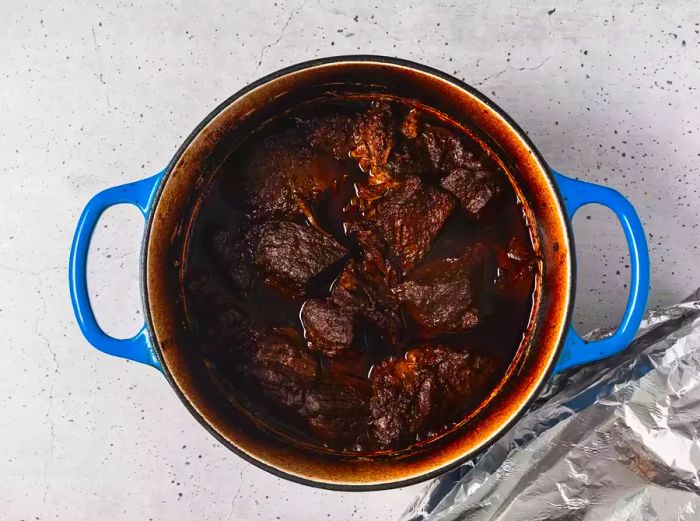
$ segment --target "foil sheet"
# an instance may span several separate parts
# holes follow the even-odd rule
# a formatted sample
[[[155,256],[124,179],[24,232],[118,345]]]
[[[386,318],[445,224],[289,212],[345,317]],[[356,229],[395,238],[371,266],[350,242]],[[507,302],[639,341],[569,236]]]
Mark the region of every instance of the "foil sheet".
[[[492,520],[700,520],[700,294],[699,289],[683,303],[647,313],[641,328],[633,343],[617,357],[559,375],[550,382],[542,395],[523,418],[504,436],[478,458],[434,480],[403,517],[403,521]],[[609,332],[595,331],[589,337],[600,338]]]

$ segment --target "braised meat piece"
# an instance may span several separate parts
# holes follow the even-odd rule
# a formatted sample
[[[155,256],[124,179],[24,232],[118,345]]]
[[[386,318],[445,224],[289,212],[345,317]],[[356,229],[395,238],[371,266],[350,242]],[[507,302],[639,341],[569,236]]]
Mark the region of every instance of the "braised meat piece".
[[[247,236],[251,246],[252,262],[266,282],[270,285],[289,295],[301,295],[306,284],[314,277],[338,261],[347,254],[347,250],[330,236],[312,227],[284,221],[272,220],[253,226]]]
[[[455,406],[459,409],[472,404],[483,396],[486,386],[496,373],[498,366],[498,360],[494,357],[482,354],[469,350],[463,350],[441,345],[429,345],[420,348],[409,350],[405,356],[407,362],[418,367],[429,368],[433,371],[440,385],[440,392],[444,399],[438,409],[448,409]]]
[[[362,171],[368,174],[366,182],[357,188],[368,192],[360,198],[362,203],[366,203],[367,198],[376,197],[395,185],[397,181],[408,175],[419,175],[427,171],[430,167],[424,144],[415,139],[419,135],[420,125],[418,110],[411,109],[400,125],[397,120],[389,103],[376,101],[367,110],[354,117],[317,118],[319,122],[310,129],[312,143],[317,144],[325,150],[333,149],[336,157],[347,157],[347,148],[341,144],[351,127],[351,146],[348,154],[357,160]],[[377,191],[371,189],[376,186],[380,186]]]
[[[346,174],[341,164],[328,156],[315,154],[305,141],[296,136],[283,134],[266,139],[243,165],[243,186],[251,212],[255,217],[269,216],[273,214],[292,215],[300,213],[308,214],[310,205],[320,194],[340,183]]]
[[[313,147],[333,155],[337,160],[347,159],[354,148],[354,135],[357,118],[353,115],[340,115],[332,114],[313,118],[305,122],[304,127],[308,135],[309,142]]]
[[[454,332],[469,329],[477,325],[480,319],[480,295],[496,275],[495,262],[491,261],[489,250],[484,244],[477,244],[467,248],[463,254],[456,258],[450,257],[428,263],[413,271],[408,279],[398,286],[396,293],[411,317],[424,329],[435,332]]]
[[[274,403],[297,409],[304,407],[307,390],[312,386],[317,375],[318,369],[317,363],[304,347],[302,338],[294,328],[286,326],[271,329],[259,335],[254,345],[248,360],[243,363],[242,373],[247,379],[252,379],[255,385],[254,390],[258,389],[266,398]]]
[[[233,289],[241,291],[245,291],[249,289],[253,281],[253,275],[249,261],[250,257],[250,248],[246,241],[236,237],[231,232],[219,229],[214,231],[208,238],[208,246],[209,253],[218,269],[226,279]]]
[[[435,173],[434,169],[427,152],[423,144],[419,139],[403,139],[396,147],[387,165],[387,169],[393,178],[398,180],[404,179],[408,176],[416,176],[424,178]]]
[[[366,424],[367,394],[367,385],[360,381],[340,374],[321,373],[318,364],[303,346],[303,340],[295,329],[290,327],[278,327],[260,334],[247,363],[243,367],[243,376],[252,380],[262,394],[272,404],[285,407],[293,411],[307,423],[312,432],[323,441],[338,446],[352,446]]]
[[[414,160],[428,156],[432,171],[442,177],[441,186],[456,196],[465,212],[476,218],[490,201],[502,192],[502,187],[497,178],[499,167],[484,151],[472,143],[467,144],[464,139],[451,130],[426,124],[424,129],[414,141],[410,156]]]
[[[353,309],[354,313],[375,329],[377,333],[391,344],[396,343],[403,325],[399,310],[399,302],[380,274],[373,270],[371,266],[367,267],[355,261],[351,261],[345,267],[336,281],[331,292],[331,296],[343,309]]]
[[[438,383],[433,373],[404,359],[391,358],[374,366],[371,375],[372,394],[369,401],[370,421],[370,435],[379,450],[388,449],[415,438],[416,434],[424,430],[438,398]]]
[[[392,181],[381,184],[372,185],[362,182],[354,183],[354,194],[350,199],[344,210],[345,214],[344,216],[347,229],[347,223],[351,223],[366,215],[376,202],[380,200],[390,192],[391,188],[399,184]]]
[[[477,217],[486,206],[492,200],[501,193],[502,189],[493,172],[480,168],[454,168],[441,182],[441,186],[448,191],[455,195],[459,201],[463,210],[473,217]]]
[[[353,343],[356,325],[359,320],[372,327],[377,334],[391,344],[397,342],[402,326],[398,301],[380,275],[364,269],[361,264],[353,260],[344,267],[334,284],[329,296],[306,301],[300,315],[309,347],[328,356],[334,356],[349,349]]]
[[[418,139],[424,146],[435,172],[446,174],[456,168],[463,168],[472,169],[480,166],[479,158],[484,153],[474,145],[468,146],[462,138],[453,131],[445,128],[426,124]]]
[[[329,374],[319,379],[307,392],[303,405],[298,412],[304,417],[313,433],[326,443],[333,446],[348,447],[353,447],[358,439],[366,428],[367,410],[367,383],[337,374]]]
[[[368,173],[368,184],[373,185],[386,183],[391,181],[391,176],[386,167],[391,153],[396,143],[396,131],[391,108],[386,102],[372,102],[371,106],[365,113],[361,115],[356,124],[353,137],[354,145],[351,156],[357,159],[360,167],[363,171]]]
[[[323,353],[328,356],[332,356],[351,347],[354,331],[355,306],[333,297],[307,300],[302,308],[300,315],[309,349]]]
[[[297,296],[301,294],[307,282],[347,254],[347,250],[329,235],[313,227],[280,220],[272,220],[254,225],[239,237],[234,237],[229,231],[217,230],[210,237],[210,252],[219,270],[226,278],[234,290],[244,291],[250,289],[254,279],[255,269],[265,282],[286,294]]]
[[[359,246],[361,258],[361,266],[369,272],[381,275],[386,285],[393,286],[397,284],[400,278],[393,255],[388,254],[386,244],[364,225],[355,226],[351,225],[346,228],[353,233],[352,235]]]
[[[445,346],[436,345],[417,348],[408,351],[403,359],[392,358],[378,364],[373,369],[371,375],[372,394],[369,401],[370,417],[370,435],[379,449],[390,449],[410,440],[431,435],[433,429],[443,427],[434,423],[441,418],[448,421],[455,421],[461,410],[483,397],[483,388],[493,376],[497,368],[497,360],[471,351],[459,350]]]
[[[401,179],[409,175],[425,176],[445,173],[439,170],[442,154],[437,154],[434,135],[435,131],[432,125],[425,125],[421,122],[419,112],[415,109],[411,109],[404,119],[401,125],[401,133],[403,138],[398,141],[388,162],[387,168],[395,178]],[[458,146],[462,145],[460,141],[455,138],[454,143]],[[441,129],[442,133],[446,135],[450,133],[445,129]]]
[[[368,262],[376,264],[391,283],[395,283],[398,277],[408,273],[424,258],[454,207],[454,202],[449,194],[428,185],[415,176],[410,176],[373,205],[361,219],[347,223],[348,231],[355,236]],[[392,273],[396,269],[398,276]]]

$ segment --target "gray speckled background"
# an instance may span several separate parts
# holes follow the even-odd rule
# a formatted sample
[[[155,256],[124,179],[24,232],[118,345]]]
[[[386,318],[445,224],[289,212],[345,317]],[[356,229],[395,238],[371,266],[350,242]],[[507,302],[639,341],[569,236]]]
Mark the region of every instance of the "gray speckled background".
[[[140,3],[12,2],[0,2],[0,168],[1,184],[0,254],[2,366],[0,381],[0,518],[9,520],[246,519],[392,519],[405,509],[421,486],[381,493],[343,494],[315,490],[281,481],[242,461],[217,444],[187,413],[163,379],[151,369],[98,354],[87,345],[74,324],[65,281],[68,249],[78,215],[88,198],[103,188],[150,175],[165,165],[184,137],[216,104],[247,83],[282,66],[319,56],[361,52],[401,56],[451,72],[489,95],[525,128],[551,165],[571,175],[617,188],[631,199],[647,228],[652,259],[652,306],[678,300],[698,285],[700,125],[697,88],[700,83],[700,5],[695,0],[660,2],[502,2],[354,2],[199,2]],[[136,209],[119,207],[106,213],[93,243],[89,281],[100,320],[108,331],[125,336],[138,330],[140,320],[136,265],[142,221]],[[575,320],[580,331],[616,322],[625,300],[628,271],[623,235],[608,211],[588,206],[574,221],[581,265]]]

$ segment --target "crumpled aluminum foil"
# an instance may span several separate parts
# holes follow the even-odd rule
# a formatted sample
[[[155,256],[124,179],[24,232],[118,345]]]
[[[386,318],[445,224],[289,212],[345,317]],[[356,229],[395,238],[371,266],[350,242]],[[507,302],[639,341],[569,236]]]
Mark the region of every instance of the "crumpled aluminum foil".
[[[491,520],[679,520],[700,518],[700,289],[685,302],[648,313],[634,342],[617,357],[555,377],[528,413],[502,438],[478,458],[434,480],[404,516],[404,521]],[[596,330],[590,337],[599,338],[609,332]]]

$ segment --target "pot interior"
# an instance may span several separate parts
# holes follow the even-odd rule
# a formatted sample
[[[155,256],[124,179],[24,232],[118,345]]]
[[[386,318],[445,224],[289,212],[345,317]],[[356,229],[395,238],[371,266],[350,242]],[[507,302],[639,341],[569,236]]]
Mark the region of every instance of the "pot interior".
[[[354,489],[385,488],[425,479],[453,467],[478,452],[508,427],[536,394],[552,368],[568,323],[572,284],[573,263],[567,221],[558,193],[539,154],[502,111],[476,91],[441,73],[414,64],[381,58],[348,57],[311,62],[275,73],[251,85],[219,106],[188,138],[169,165],[155,201],[146,232],[143,287],[147,318],[165,373],[183,402],[205,427],[230,448],[257,465],[294,480],[330,488]],[[309,448],[272,432],[244,410],[239,410],[226,398],[189,338],[184,312],[183,279],[189,233],[203,196],[224,160],[242,139],[268,119],[300,103],[320,97],[376,93],[410,99],[434,109],[475,132],[504,163],[530,223],[534,246],[542,262],[536,284],[531,320],[524,340],[503,379],[475,412],[444,434],[404,451],[360,457]]]

